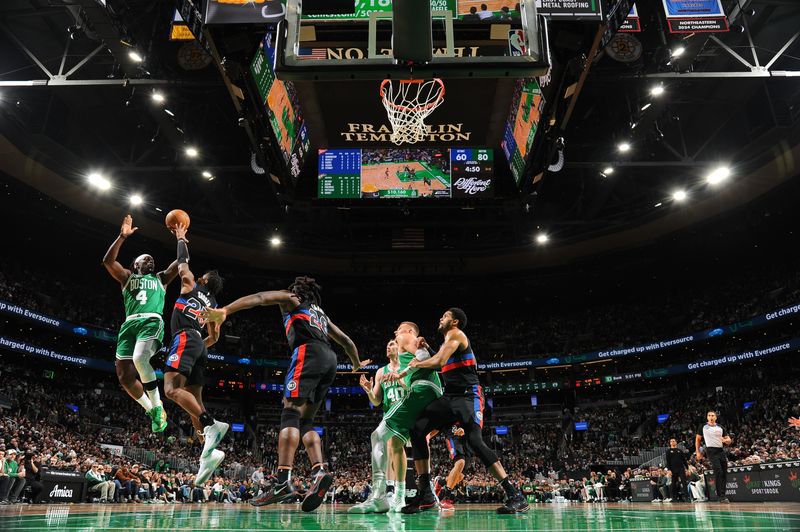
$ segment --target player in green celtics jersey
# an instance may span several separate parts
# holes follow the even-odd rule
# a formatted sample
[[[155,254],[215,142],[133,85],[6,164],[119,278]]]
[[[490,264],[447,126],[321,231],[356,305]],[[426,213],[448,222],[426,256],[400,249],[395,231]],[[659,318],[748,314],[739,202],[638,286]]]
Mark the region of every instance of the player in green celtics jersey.
[[[391,381],[383,379],[384,375],[401,372],[405,367],[400,365],[398,357],[398,348],[396,340],[392,340],[387,343],[386,351],[389,364],[377,370],[373,384],[373,379],[368,379],[362,374],[359,383],[366,393],[370,402],[375,406],[381,406],[385,415],[390,408],[403,399],[407,391],[402,381]],[[397,479],[397,471],[401,468],[405,468],[406,456],[404,447],[396,442],[390,441],[387,447],[389,467],[386,473],[388,491],[392,490]],[[399,454],[395,450],[396,446],[400,449]]]
[[[152,256],[144,254],[135,259],[130,270],[123,267],[116,259],[123,242],[139,228],[133,227],[132,217],[128,214],[123,221],[119,235],[107,251],[102,263],[109,273],[121,286],[126,319],[119,330],[116,353],[116,371],[120,383],[127,393],[143,407],[151,421],[151,427],[154,432],[163,432],[168,424],[157,384],[156,374],[149,361],[161,346],[164,334],[163,313],[167,285],[176,278],[178,271],[177,260],[164,271],[155,274],[155,263]]]
[[[382,380],[391,381],[403,380],[403,385],[408,391],[401,400],[392,405],[385,413],[382,421],[371,436],[372,486],[371,496],[364,502],[351,508],[349,513],[371,513],[400,512],[405,504],[405,463],[398,467],[395,495],[390,502],[385,493],[388,464],[387,443],[391,442],[393,450],[398,455],[410,438],[410,430],[425,407],[442,395],[442,386],[438,374],[431,370],[418,370],[408,367],[408,363],[413,359],[426,360],[431,354],[425,349],[418,349],[417,342],[419,331],[418,326],[412,322],[404,321],[395,332],[395,338],[398,348],[398,361],[401,371],[382,375]]]

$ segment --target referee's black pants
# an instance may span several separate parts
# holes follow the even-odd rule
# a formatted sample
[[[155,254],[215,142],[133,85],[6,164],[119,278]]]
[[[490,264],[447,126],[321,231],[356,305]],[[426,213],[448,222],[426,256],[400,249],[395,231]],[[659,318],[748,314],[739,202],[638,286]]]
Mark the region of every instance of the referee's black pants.
[[[724,450],[721,448],[707,448],[707,455],[712,469],[713,469],[715,476],[715,487],[718,499],[726,498],[726,487],[728,462]]]

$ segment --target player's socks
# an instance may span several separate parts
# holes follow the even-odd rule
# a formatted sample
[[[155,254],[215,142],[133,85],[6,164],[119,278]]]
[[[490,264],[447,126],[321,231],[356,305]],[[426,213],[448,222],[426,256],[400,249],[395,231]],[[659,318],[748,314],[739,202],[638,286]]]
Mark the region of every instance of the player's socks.
[[[285,466],[278,466],[277,479],[278,484],[289,481],[291,477],[292,468]]]
[[[144,410],[147,412],[153,409],[153,405],[149,398],[144,392],[141,397],[135,400],[144,408]]]
[[[512,498],[516,496],[519,492],[519,491],[510,481],[508,477],[505,477],[500,483],[501,487],[503,488],[505,493],[508,498]]]
[[[156,380],[152,384],[157,385],[152,389],[147,389],[147,384],[151,383],[143,384],[145,390],[148,397],[153,406],[163,406],[163,404],[158,387]]]
[[[390,512],[394,512],[396,513],[400,512],[405,504],[406,488],[405,481],[395,481],[395,489],[393,497],[390,500]]]

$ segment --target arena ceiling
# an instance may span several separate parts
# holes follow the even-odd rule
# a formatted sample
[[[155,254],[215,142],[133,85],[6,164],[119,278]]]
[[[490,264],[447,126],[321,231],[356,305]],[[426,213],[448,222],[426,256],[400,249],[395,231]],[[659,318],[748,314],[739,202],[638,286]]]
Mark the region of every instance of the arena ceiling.
[[[518,189],[507,172],[499,172],[495,199],[469,202],[328,203],[316,200],[316,169],[306,166],[295,186],[287,187],[276,160],[253,156],[253,139],[243,110],[224,81],[238,79],[264,30],[225,27],[209,32],[218,54],[205,61],[187,44],[167,40],[176,3],[144,0],[6,0],[0,6],[0,168],[8,177],[22,180],[73,208],[108,222],[117,220],[135,191],[145,198],[136,215],[155,231],[166,210],[177,206],[190,212],[201,247],[251,263],[292,268],[301,260],[313,260],[322,270],[380,272],[389,260],[401,273],[425,263],[428,272],[473,272],[546,266],[651,240],[743,204],[796,176],[800,150],[800,48],[800,4],[791,0],[736,0],[724,2],[732,28],[730,33],[675,36],[660,31],[656,10],[645,1],[639,8],[646,31],[635,35],[642,49],[639,58],[623,57],[608,46],[594,58],[584,84],[575,86],[598,29],[596,23],[555,22],[550,29],[559,104],[551,140],[564,137],[564,168],[546,172],[541,182]],[[115,189],[102,195],[86,188],[86,175],[99,170],[113,179]],[[731,179],[720,188],[704,185],[705,176],[721,165],[732,169]],[[285,242],[280,258],[261,254],[275,234]],[[568,101],[559,97],[569,87],[582,89],[567,120]],[[676,189],[686,189],[690,200],[680,205],[670,197]],[[534,238],[543,231],[551,237],[544,251]],[[165,94],[163,105],[153,105],[153,92]],[[200,156],[188,158],[185,149],[196,145]],[[131,50],[144,56],[142,64],[130,60]],[[616,148],[625,141],[633,148],[625,154]],[[651,95],[654,86],[664,87],[664,95]],[[266,168],[266,174],[254,173],[253,165]]]

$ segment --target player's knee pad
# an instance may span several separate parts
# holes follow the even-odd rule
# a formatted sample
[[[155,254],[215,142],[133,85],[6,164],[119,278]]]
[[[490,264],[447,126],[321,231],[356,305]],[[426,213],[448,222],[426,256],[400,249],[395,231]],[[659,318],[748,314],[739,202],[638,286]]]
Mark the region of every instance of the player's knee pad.
[[[309,418],[301,418],[299,421],[299,428],[301,437],[310,432],[314,432],[313,419]]]
[[[281,421],[280,430],[283,430],[285,428],[292,428],[299,429],[300,425],[300,413],[298,410],[290,408],[284,408],[281,415]]]

